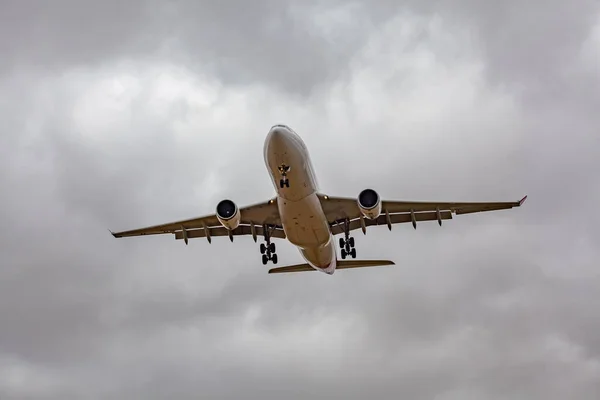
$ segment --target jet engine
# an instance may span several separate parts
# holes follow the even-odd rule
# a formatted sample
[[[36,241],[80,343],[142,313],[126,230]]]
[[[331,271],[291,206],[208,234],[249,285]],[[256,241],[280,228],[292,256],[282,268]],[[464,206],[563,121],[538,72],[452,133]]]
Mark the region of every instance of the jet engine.
[[[216,216],[219,221],[225,228],[229,230],[233,230],[239,226],[241,219],[241,215],[239,210],[237,206],[233,201],[226,199],[219,202],[216,208]]]
[[[382,208],[380,198],[377,192],[372,189],[364,189],[359,195],[357,201],[360,210],[363,216],[367,218],[372,220],[377,218],[381,214]]]

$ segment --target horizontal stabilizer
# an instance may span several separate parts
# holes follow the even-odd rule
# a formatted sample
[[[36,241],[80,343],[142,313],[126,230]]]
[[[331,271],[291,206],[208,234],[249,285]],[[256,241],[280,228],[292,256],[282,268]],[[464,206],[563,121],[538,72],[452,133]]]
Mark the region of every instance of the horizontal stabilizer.
[[[282,267],[273,268],[268,271],[269,274],[278,273],[302,272],[305,271],[315,271],[315,269],[307,263],[302,263],[304,264],[299,264]]]
[[[386,260],[337,260],[337,269],[344,269],[355,268],[370,267],[391,265],[395,265],[394,261]],[[268,271],[269,274],[278,273],[302,272],[307,271],[317,271],[307,263],[302,264],[298,264],[289,266],[274,268]]]

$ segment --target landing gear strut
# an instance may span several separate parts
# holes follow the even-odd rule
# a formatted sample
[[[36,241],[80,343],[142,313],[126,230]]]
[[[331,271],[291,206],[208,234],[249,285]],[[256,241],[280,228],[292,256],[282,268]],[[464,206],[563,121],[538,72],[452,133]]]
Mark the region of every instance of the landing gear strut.
[[[344,238],[339,238],[339,243],[341,250],[341,256],[344,260],[349,254],[353,259],[357,257],[356,256],[356,250],[354,247],[355,243],[354,238],[349,236],[349,232],[350,228],[348,218],[344,222]]]
[[[280,172],[282,177],[280,180],[280,188],[287,187],[289,188],[289,181],[287,177],[287,172],[289,172],[290,168],[291,167],[284,164],[281,164],[278,168],[279,172]]]
[[[276,265],[278,260],[277,256],[275,243],[270,242],[270,234],[269,227],[265,225],[263,227],[265,243],[260,243],[260,251],[262,255],[262,261],[263,265],[267,265],[268,261],[272,261]]]

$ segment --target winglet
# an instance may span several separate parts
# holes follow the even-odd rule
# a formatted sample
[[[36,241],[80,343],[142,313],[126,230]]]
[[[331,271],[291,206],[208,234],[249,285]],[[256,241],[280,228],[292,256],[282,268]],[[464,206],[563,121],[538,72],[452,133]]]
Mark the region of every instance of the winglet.
[[[114,232],[109,229],[109,231],[114,238],[118,238],[120,236],[117,236]]]
[[[526,200],[528,196],[526,194],[519,202],[519,206],[521,206]]]

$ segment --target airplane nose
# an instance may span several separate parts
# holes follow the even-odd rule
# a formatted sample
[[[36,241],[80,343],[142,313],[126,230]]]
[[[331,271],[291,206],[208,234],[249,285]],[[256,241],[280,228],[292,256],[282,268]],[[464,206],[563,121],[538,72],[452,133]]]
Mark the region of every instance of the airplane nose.
[[[276,126],[272,128],[271,129],[268,135],[268,142],[276,147],[285,143],[287,139],[287,130],[282,127]]]
[[[276,140],[281,139],[284,134],[283,130],[280,128],[272,128],[270,132],[270,138]]]

